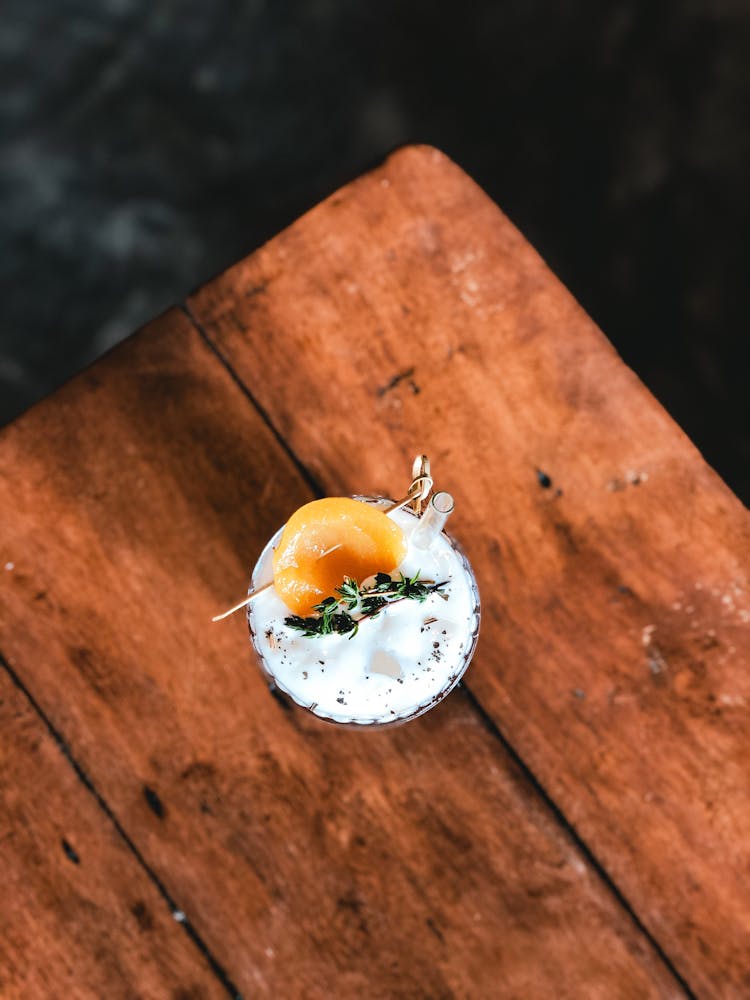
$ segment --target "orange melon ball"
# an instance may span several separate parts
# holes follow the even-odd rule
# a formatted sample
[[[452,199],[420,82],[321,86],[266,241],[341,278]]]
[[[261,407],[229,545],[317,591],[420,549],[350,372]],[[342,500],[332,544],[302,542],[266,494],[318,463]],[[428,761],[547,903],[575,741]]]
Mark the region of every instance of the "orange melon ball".
[[[313,607],[327,597],[332,596],[345,577],[351,577],[361,584],[366,578],[378,572],[391,573],[406,556],[407,546],[404,532],[394,521],[372,505],[349,498],[336,497],[313,501],[299,508],[288,520],[273,556],[274,586],[280,597],[296,615],[310,615]]]

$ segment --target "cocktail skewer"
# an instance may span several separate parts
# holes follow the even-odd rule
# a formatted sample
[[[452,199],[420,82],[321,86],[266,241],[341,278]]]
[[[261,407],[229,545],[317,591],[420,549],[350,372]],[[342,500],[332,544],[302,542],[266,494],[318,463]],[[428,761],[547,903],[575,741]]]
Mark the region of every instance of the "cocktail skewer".
[[[246,606],[258,595],[273,586],[273,580],[250,592],[245,599],[224,612],[212,618],[212,622],[217,622],[226,618],[232,614]]]
[[[406,496],[386,509],[383,513],[390,514],[410,505],[417,515],[421,515],[422,505],[429,495],[433,487],[433,480],[430,474],[430,466],[429,459],[424,455],[418,455],[415,459],[412,470],[413,479]],[[273,580],[252,591],[243,600],[224,612],[212,618],[212,622],[218,622],[247,606],[255,597],[273,585]],[[334,545],[321,554],[317,559],[322,559],[340,547],[340,545]],[[446,518],[446,514],[437,531],[431,530],[430,539],[439,533]],[[450,496],[447,494],[436,494],[436,496]]]
[[[417,457],[413,465],[413,479],[406,496],[384,510],[385,514],[390,514],[410,505],[416,514],[420,516],[422,504],[428,497],[433,487],[433,480],[430,474],[430,466],[428,458],[422,455]]]

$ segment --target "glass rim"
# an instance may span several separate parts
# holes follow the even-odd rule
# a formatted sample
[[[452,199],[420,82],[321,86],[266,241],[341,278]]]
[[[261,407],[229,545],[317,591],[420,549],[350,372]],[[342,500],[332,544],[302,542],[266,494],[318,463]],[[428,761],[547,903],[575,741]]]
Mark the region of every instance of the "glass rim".
[[[282,698],[326,724],[360,730],[390,728],[412,721],[438,705],[458,686],[472,660],[478,641],[481,624],[481,601],[476,577],[466,555],[457,540],[443,529],[440,534],[446,539],[457,556],[468,581],[473,600],[472,611],[474,620],[471,634],[466,641],[459,668],[449,676],[446,685],[426,702],[422,703],[407,715],[402,715],[392,719],[372,719],[359,721],[355,719],[342,720],[325,715],[298,700],[277,678],[269,667],[263,654],[256,641],[256,634],[252,619],[253,610],[252,601],[247,608],[247,618],[251,644],[259,667],[271,686],[271,692],[273,696]],[[252,570],[248,593],[252,592],[257,571],[280,536],[286,525],[285,521],[264,546]],[[350,498],[373,504],[395,502],[392,498],[375,495],[352,494]],[[417,520],[419,516],[409,508],[401,508]]]

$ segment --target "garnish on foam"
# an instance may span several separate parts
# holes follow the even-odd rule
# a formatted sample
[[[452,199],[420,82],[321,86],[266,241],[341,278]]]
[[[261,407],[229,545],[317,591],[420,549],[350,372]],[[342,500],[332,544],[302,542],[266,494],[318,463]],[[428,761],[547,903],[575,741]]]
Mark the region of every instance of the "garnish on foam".
[[[429,594],[441,591],[448,581],[436,582],[429,580],[421,580],[418,573],[411,577],[405,577],[402,573],[395,579],[388,573],[379,573],[360,587],[355,578],[345,577],[341,585],[335,588],[336,596],[329,596],[313,607],[314,615],[306,616],[292,615],[284,619],[285,625],[303,633],[305,637],[329,635],[334,633],[348,634],[351,639],[356,635],[362,621],[378,616],[387,606],[409,599],[423,602]]]
[[[273,558],[273,580],[252,592],[242,601],[212,620],[219,621],[245,606],[271,585],[293,614],[292,619],[310,619],[317,614],[326,622],[324,635],[334,631],[355,632],[354,627],[343,629],[344,621],[338,618],[340,628],[328,627],[335,613],[332,608],[346,598],[341,592],[352,583],[358,587],[377,574],[388,575],[390,591],[395,589],[399,599],[416,596],[425,587],[438,587],[433,581],[394,581],[390,576],[407,554],[407,542],[402,528],[386,515],[406,506],[411,506],[418,514],[433,485],[426,456],[418,456],[414,464],[412,483],[406,496],[385,511],[363,501],[345,497],[335,497],[316,500],[302,506],[288,520]],[[391,595],[374,594],[368,595],[383,601],[381,608],[391,601]],[[412,592],[401,592],[408,583]]]
[[[287,522],[273,557],[274,587],[288,608],[297,615],[310,615],[324,599],[332,599],[343,580],[350,579],[360,584],[375,573],[390,573],[401,563],[408,549],[403,530],[382,511],[364,502],[348,498],[326,498],[309,503],[298,509]]]

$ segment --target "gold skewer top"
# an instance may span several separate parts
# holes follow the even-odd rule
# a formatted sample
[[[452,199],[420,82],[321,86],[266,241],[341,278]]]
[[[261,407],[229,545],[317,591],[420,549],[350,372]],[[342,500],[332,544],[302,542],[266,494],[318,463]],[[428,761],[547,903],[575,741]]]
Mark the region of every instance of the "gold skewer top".
[[[429,495],[433,487],[433,480],[430,474],[430,463],[426,455],[416,456],[412,470],[413,479],[405,497],[388,507],[384,512],[389,514],[407,506],[411,506],[412,510],[419,516],[422,510],[422,505]]]
[[[415,513],[420,516],[422,512],[422,505],[428,498],[434,484],[430,472],[430,461],[426,455],[420,455],[415,458],[412,469],[412,473],[413,479],[412,486],[419,484],[422,486],[420,494],[416,499],[413,508]]]

